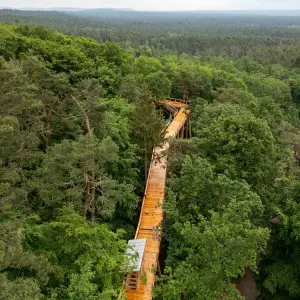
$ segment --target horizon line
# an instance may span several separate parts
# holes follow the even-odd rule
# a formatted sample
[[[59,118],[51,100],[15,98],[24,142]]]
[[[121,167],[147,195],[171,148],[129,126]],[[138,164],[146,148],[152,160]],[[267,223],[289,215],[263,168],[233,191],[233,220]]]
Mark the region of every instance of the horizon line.
[[[168,10],[158,10],[146,9],[144,10],[140,9],[136,9],[128,7],[129,8],[123,7],[95,7],[91,8],[85,7],[61,6],[41,7],[35,6],[29,7],[1,6],[0,5],[0,10],[6,9],[19,10],[29,10],[34,9],[38,10],[39,9],[43,10],[60,9],[65,9],[88,10],[121,10],[125,11],[146,12],[193,12],[200,11],[198,12],[204,11],[202,12],[217,11],[241,11],[245,12],[249,11],[256,12],[281,12],[279,11],[286,12],[291,12],[300,11],[300,8],[294,9],[251,9],[226,8],[206,9],[192,9],[186,10],[182,9]]]

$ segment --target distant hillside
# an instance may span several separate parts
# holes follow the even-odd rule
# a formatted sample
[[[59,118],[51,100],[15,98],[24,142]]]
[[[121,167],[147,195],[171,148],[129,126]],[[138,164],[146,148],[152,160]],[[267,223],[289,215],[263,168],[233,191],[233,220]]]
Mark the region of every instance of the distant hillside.
[[[92,9],[81,7],[82,8],[74,7],[51,7],[47,8],[37,7],[24,7],[20,8],[6,7],[1,7],[0,5],[0,10],[5,9],[17,10],[22,11],[46,11],[69,12],[74,12],[83,15],[103,16],[104,15],[111,14],[117,17],[121,15],[129,17],[128,13],[134,13],[130,16],[148,16],[153,17],[158,14],[162,16],[194,16],[196,15],[204,17],[211,16],[273,16],[300,16],[300,10],[203,10],[163,11],[157,11],[153,10],[149,11],[138,11],[131,8],[98,8]]]
[[[299,32],[292,29],[300,27],[300,11],[189,11],[165,12],[143,11],[137,11],[129,9],[103,9],[57,8],[52,8],[40,11],[4,9],[0,10],[0,22],[7,24],[13,24],[17,23],[33,25],[43,25],[53,29],[57,29],[70,34],[90,35],[90,29],[115,31],[116,29],[121,30],[134,30],[136,35],[138,31],[144,36],[157,32],[180,33],[201,33],[235,35],[240,34],[245,35],[280,37],[284,38],[299,37]],[[91,36],[99,40],[98,36],[94,34]],[[110,39],[114,40],[116,38],[110,35]]]
[[[170,16],[174,17],[175,16],[179,18],[193,17],[198,16],[199,18],[206,17],[210,17],[247,16],[271,16],[275,17],[280,16],[300,16],[300,10],[288,10],[284,11],[278,10],[204,10],[182,11],[139,11],[131,9],[126,9],[122,8],[118,9],[110,9],[100,8],[98,9],[84,9],[75,11],[80,15],[85,15],[102,17],[103,15],[107,16],[109,14],[114,17],[121,17],[126,18],[131,17],[142,18],[140,17],[152,18],[156,18],[157,16],[169,18]]]
[[[19,8],[7,7],[1,7],[0,5],[0,10],[6,9],[9,10],[28,11],[48,11],[67,12],[77,12],[81,11],[86,12],[94,12],[96,13],[108,11],[134,11],[133,9],[127,8],[104,8],[90,9],[86,8],[66,7],[51,7],[47,8],[37,7],[23,7]]]

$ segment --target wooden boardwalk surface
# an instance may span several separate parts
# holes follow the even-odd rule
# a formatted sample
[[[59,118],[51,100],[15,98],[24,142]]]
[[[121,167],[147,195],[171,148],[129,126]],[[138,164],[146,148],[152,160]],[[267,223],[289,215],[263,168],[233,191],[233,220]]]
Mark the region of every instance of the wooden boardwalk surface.
[[[146,283],[139,280],[137,290],[130,290],[124,292],[129,300],[152,300],[152,290],[155,280],[155,271],[157,267],[158,256],[160,249],[160,239],[155,236],[153,228],[160,226],[163,220],[163,207],[164,193],[166,181],[166,165],[167,161],[164,157],[160,162],[156,162],[152,161],[149,170],[148,178],[145,191],[139,222],[137,229],[135,238],[138,239],[146,238],[147,240],[143,260],[142,272],[144,272],[146,276]],[[179,110],[170,124],[169,124],[165,138],[176,137],[181,129],[184,125],[188,117],[185,111],[186,104],[173,101],[161,101],[161,102],[177,108]],[[168,149],[170,143],[166,142],[163,147],[154,149],[154,154],[158,154]]]

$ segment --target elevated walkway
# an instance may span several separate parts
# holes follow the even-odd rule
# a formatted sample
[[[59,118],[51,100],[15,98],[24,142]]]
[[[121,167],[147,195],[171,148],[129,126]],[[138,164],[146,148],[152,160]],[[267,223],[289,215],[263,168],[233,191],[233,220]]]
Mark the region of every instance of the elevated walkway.
[[[162,148],[156,147],[153,151],[152,161],[150,166],[138,226],[136,231],[135,240],[146,239],[146,244],[144,250],[141,266],[138,274],[128,274],[125,282],[125,294],[129,300],[152,300],[152,291],[155,281],[155,275],[158,264],[158,258],[160,250],[161,237],[160,239],[161,227],[163,219],[163,204],[165,193],[167,159],[165,156],[158,162],[153,159],[160,155],[169,148],[169,143],[166,141]],[[185,102],[169,100],[158,101],[158,103],[177,109],[173,111],[174,117],[167,129],[165,139],[180,136],[184,129],[184,126],[188,119],[188,112],[186,111],[187,103]],[[132,285],[132,279],[136,281]]]

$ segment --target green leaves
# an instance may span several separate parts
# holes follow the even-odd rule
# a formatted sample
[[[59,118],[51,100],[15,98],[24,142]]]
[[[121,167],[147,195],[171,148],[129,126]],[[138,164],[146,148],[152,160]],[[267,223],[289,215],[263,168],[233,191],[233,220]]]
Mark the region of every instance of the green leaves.
[[[269,236],[269,230],[259,226],[258,222],[264,210],[260,199],[257,194],[253,193],[245,182],[234,181],[223,175],[216,175],[212,167],[206,159],[196,157],[192,158],[187,156],[182,166],[181,172],[178,178],[169,179],[169,186],[171,190],[168,194],[165,206],[168,227],[167,232],[167,238],[169,243],[166,274],[157,290],[158,295],[163,299],[172,299],[185,298],[200,299],[204,294],[207,299],[213,299],[227,295],[229,299],[240,297],[231,283],[232,279],[243,276],[246,267],[250,267],[253,271],[257,271],[256,261],[260,250],[265,247]]]
[[[8,59],[30,53],[37,56],[46,62],[48,67],[58,73],[66,73],[72,83],[77,83],[86,78],[97,78],[99,82],[105,87],[107,94],[115,94],[120,82],[122,75],[129,72],[132,59],[130,54],[118,45],[110,43],[103,44],[101,45],[87,38],[77,37],[69,37],[57,32],[49,30],[41,26],[36,26],[30,27],[21,25],[14,27],[7,27],[1,26],[1,29],[7,29],[8,33],[2,35],[3,39],[0,46],[0,55]]]
[[[192,60],[188,60],[182,64],[179,71],[174,80],[173,87],[175,97],[182,98],[187,96],[192,99],[194,99],[198,97],[202,97],[207,99],[211,99],[212,81],[212,71],[214,70],[206,66],[201,66]]]
[[[41,225],[36,225],[36,229],[32,233],[36,231],[40,231],[41,235],[32,239],[31,246],[46,254],[50,259],[54,269],[51,282],[48,285],[48,291],[58,299],[64,298],[73,299],[110,299],[117,296],[122,286],[122,280],[121,265],[124,264],[126,244],[119,236],[108,229],[107,226],[88,222],[75,212],[73,208],[69,206],[58,211],[58,213],[54,221],[45,223]]]
[[[134,67],[137,73],[143,76],[146,76],[152,73],[154,73],[162,70],[163,67],[161,63],[157,58],[144,56],[141,56],[137,58],[134,63]]]
[[[250,184],[260,190],[267,181],[271,182],[276,173],[274,168],[275,160],[275,142],[271,130],[265,121],[254,117],[249,111],[242,109],[239,106],[218,104],[216,105],[209,105],[203,108],[201,115],[194,124],[195,131],[196,135],[199,139],[198,145],[201,150],[215,165],[218,171],[227,174],[233,178],[239,178],[244,179]]]
[[[161,99],[170,96],[192,100],[191,111],[193,138],[189,140],[171,141],[168,164],[168,185],[165,205],[165,235],[168,247],[165,273],[156,290],[158,299],[241,299],[240,295],[232,282],[238,277],[242,277],[246,268],[259,273],[263,297],[273,299],[280,296],[299,299],[299,246],[300,230],[298,168],[300,147],[298,106],[299,98],[299,76],[296,70],[289,70],[279,65],[261,64],[246,56],[234,61],[224,55],[229,48],[231,57],[246,55],[277,61],[278,51],[289,50],[281,45],[275,55],[260,48],[256,38],[251,39],[251,47],[246,43],[248,39],[224,38],[190,34],[167,34],[158,39],[148,34],[135,37],[148,43],[136,50],[123,29],[117,34],[101,23],[101,29],[92,29],[89,21],[84,31],[75,26],[81,36],[93,32],[99,39],[124,40],[135,57],[119,45],[111,43],[99,44],[90,38],[67,36],[40,26],[0,26],[0,53],[5,59],[0,60],[0,299],[116,299],[122,285],[120,266],[124,265],[125,238],[131,238],[136,224],[138,201],[136,189],[141,191],[154,146],[160,146],[164,141],[165,119],[156,108],[154,98]],[[179,53],[189,51],[195,56],[166,54],[164,47],[174,48]],[[68,18],[63,30],[70,30],[70,23],[74,18]],[[207,57],[212,53],[218,53],[219,57]],[[243,47],[236,47],[237,42],[243,41]],[[257,263],[261,258],[262,262],[258,269]],[[269,45],[269,38],[263,41]]]
[[[24,299],[28,300],[33,299],[42,299],[41,288],[47,284],[50,274],[53,270],[45,254],[34,253],[24,246],[26,238],[26,227],[24,222],[15,220],[8,220],[0,223],[0,285],[1,289],[0,293],[0,297],[4,299],[16,299],[14,300]]]
[[[8,299],[17,300],[21,299],[28,300],[38,300],[43,299],[43,297],[38,283],[37,280],[28,278],[21,278],[14,280],[13,281],[8,279],[5,273],[3,274],[4,273],[0,274],[0,297],[3,299]]]
[[[134,127],[133,137],[134,141],[139,145],[141,154],[143,156],[144,168],[144,177],[146,180],[148,173],[148,166],[150,162],[154,146],[160,146],[164,139],[164,134],[165,122],[162,116],[156,110],[154,101],[150,94],[145,90],[140,96],[135,104],[135,110],[133,114],[133,129]]]
[[[171,87],[171,83],[168,78],[166,73],[165,73],[161,71],[157,71],[159,72],[152,73],[148,75],[145,77],[145,81],[149,89],[152,93],[157,99],[163,99],[170,96]]]

